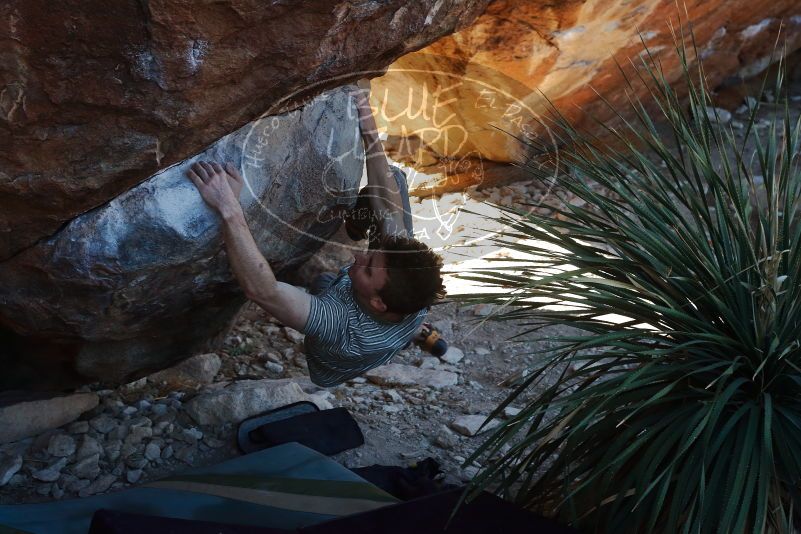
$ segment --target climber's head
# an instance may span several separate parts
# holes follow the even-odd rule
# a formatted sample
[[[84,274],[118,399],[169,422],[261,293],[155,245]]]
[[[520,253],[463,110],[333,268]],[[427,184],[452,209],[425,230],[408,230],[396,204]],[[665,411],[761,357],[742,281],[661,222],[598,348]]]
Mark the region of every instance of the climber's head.
[[[442,259],[428,247],[419,241],[407,237],[394,236],[382,239],[381,246],[364,254],[356,254],[356,259],[349,272],[353,289],[362,304],[367,305],[374,313],[390,313],[404,315],[415,313],[429,306],[436,300],[444,297],[445,292],[441,275]]]

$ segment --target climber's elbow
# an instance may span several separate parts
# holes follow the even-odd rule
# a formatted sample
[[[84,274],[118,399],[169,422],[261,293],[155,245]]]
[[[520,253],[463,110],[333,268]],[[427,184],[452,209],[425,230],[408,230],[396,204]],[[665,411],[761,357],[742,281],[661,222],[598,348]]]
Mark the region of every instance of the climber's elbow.
[[[261,306],[264,306],[264,304],[273,302],[276,300],[277,290],[277,282],[273,282],[272,284],[265,284],[257,286],[248,286],[243,288],[246,298]]]

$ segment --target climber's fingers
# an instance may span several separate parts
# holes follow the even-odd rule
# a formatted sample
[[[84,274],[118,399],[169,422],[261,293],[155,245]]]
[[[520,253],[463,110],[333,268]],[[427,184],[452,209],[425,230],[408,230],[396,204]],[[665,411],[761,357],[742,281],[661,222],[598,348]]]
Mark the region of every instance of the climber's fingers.
[[[215,172],[219,174],[224,174],[224,172],[222,166],[215,162],[211,162],[210,165],[214,171]]]
[[[244,185],[244,179],[236,168],[232,163],[228,162],[225,167],[225,171],[237,182]]]
[[[209,162],[201,161],[200,164],[205,171],[206,175],[207,175],[204,179],[207,183],[213,178],[215,174],[215,170]]]
[[[186,172],[187,177],[193,182],[196,187],[200,190],[205,186],[205,184],[198,174],[191,168]]]
[[[191,171],[204,183],[208,182],[210,178],[205,168],[201,164],[201,162],[195,162],[191,167]]]

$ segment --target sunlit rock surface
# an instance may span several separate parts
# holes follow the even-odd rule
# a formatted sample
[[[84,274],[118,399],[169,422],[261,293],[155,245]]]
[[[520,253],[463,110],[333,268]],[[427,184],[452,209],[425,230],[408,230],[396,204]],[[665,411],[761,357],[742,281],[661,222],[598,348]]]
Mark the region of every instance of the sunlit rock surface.
[[[315,251],[339,225],[338,211],[354,202],[363,168],[364,154],[350,85],[321,95],[301,109],[251,123],[215,143],[200,154],[164,170],[106,204],[73,219],[62,231],[0,264],[0,324],[8,328],[2,338],[0,389],[62,386],[68,382],[104,381],[121,382],[149,370],[157,370],[209,346],[234,316],[245,300],[227,264],[218,215],[205,205],[195,187],[185,176],[185,170],[196,160],[229,161],[241,169],[248,183],[241,196],[249,225],[259,246],[279,275],[287,273]]]
[[[694,0],[677,3],[673,0],[598,0],[551,2],[536,0],[495,0],[474,24],[394,63],[386,76],[375,80],[372,103],[379,112],[379,124],[390,134],[386,144],[394,156],[433,176],[420,175],[412,188],[419,194],[463,189],[482,180],[485,184],[515,176],[514,167],[485,165],[489,172],[474,172],[467,161],[508,163],[518,161],[527,153],[513,136],[543,135],[543,130],[531,117],[544,117],[547,107],[543,94],[569,119],[598,133],[614,118],[614,110],[626,111],[628,91],[643,99],[647,94],[643,85],[627,88],[620,75],[617,62],[632,73],[630,60],[638,64],[645,45],[662,66],[668,81],[680,81],[681,73],[669,24],[680,33],[679,13],[686,32],[691,26],[710,87],[729,85],[762,72],[769,64],[781,25],[781,41],[790,53],[801,46],[801,4],[796,0]],[[694,49],[689,43],[690,64],[694,64]],[[545,133],[544,142],[557,144]],[[603,104],[602,97],[609,101],[611,108]]]
[[[179,162],[261,115],[265,110],[286,111],[304,98],[358,79],[363,71],[381,70],[402,54],[416,50],[477,18],[490,0],[309,0],[297,1],[227,0],[200,2],[193,0],[83,0],[79,2],[55,2],[47,0],[5,0],[0,3],[0,261],[49,236],[76,215],[103,204],[164,167]]]

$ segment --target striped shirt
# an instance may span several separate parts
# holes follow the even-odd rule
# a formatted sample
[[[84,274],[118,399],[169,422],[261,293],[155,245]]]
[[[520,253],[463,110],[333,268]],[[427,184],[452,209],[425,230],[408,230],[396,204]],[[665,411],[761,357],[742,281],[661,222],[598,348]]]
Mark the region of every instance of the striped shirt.
[[[310,377],[315,384],[325,387],[335,386],[387,362],[406,345],[419,328],[427,313],[426,308],[415,314],[409,314],[400,323],[391,323],[378,320],[365,313],[355,300],[348,271],[349,266],[345,266],[329,288],[318,296],[312,296],[309,316],[303,331],[306,335],[305,348]]]

